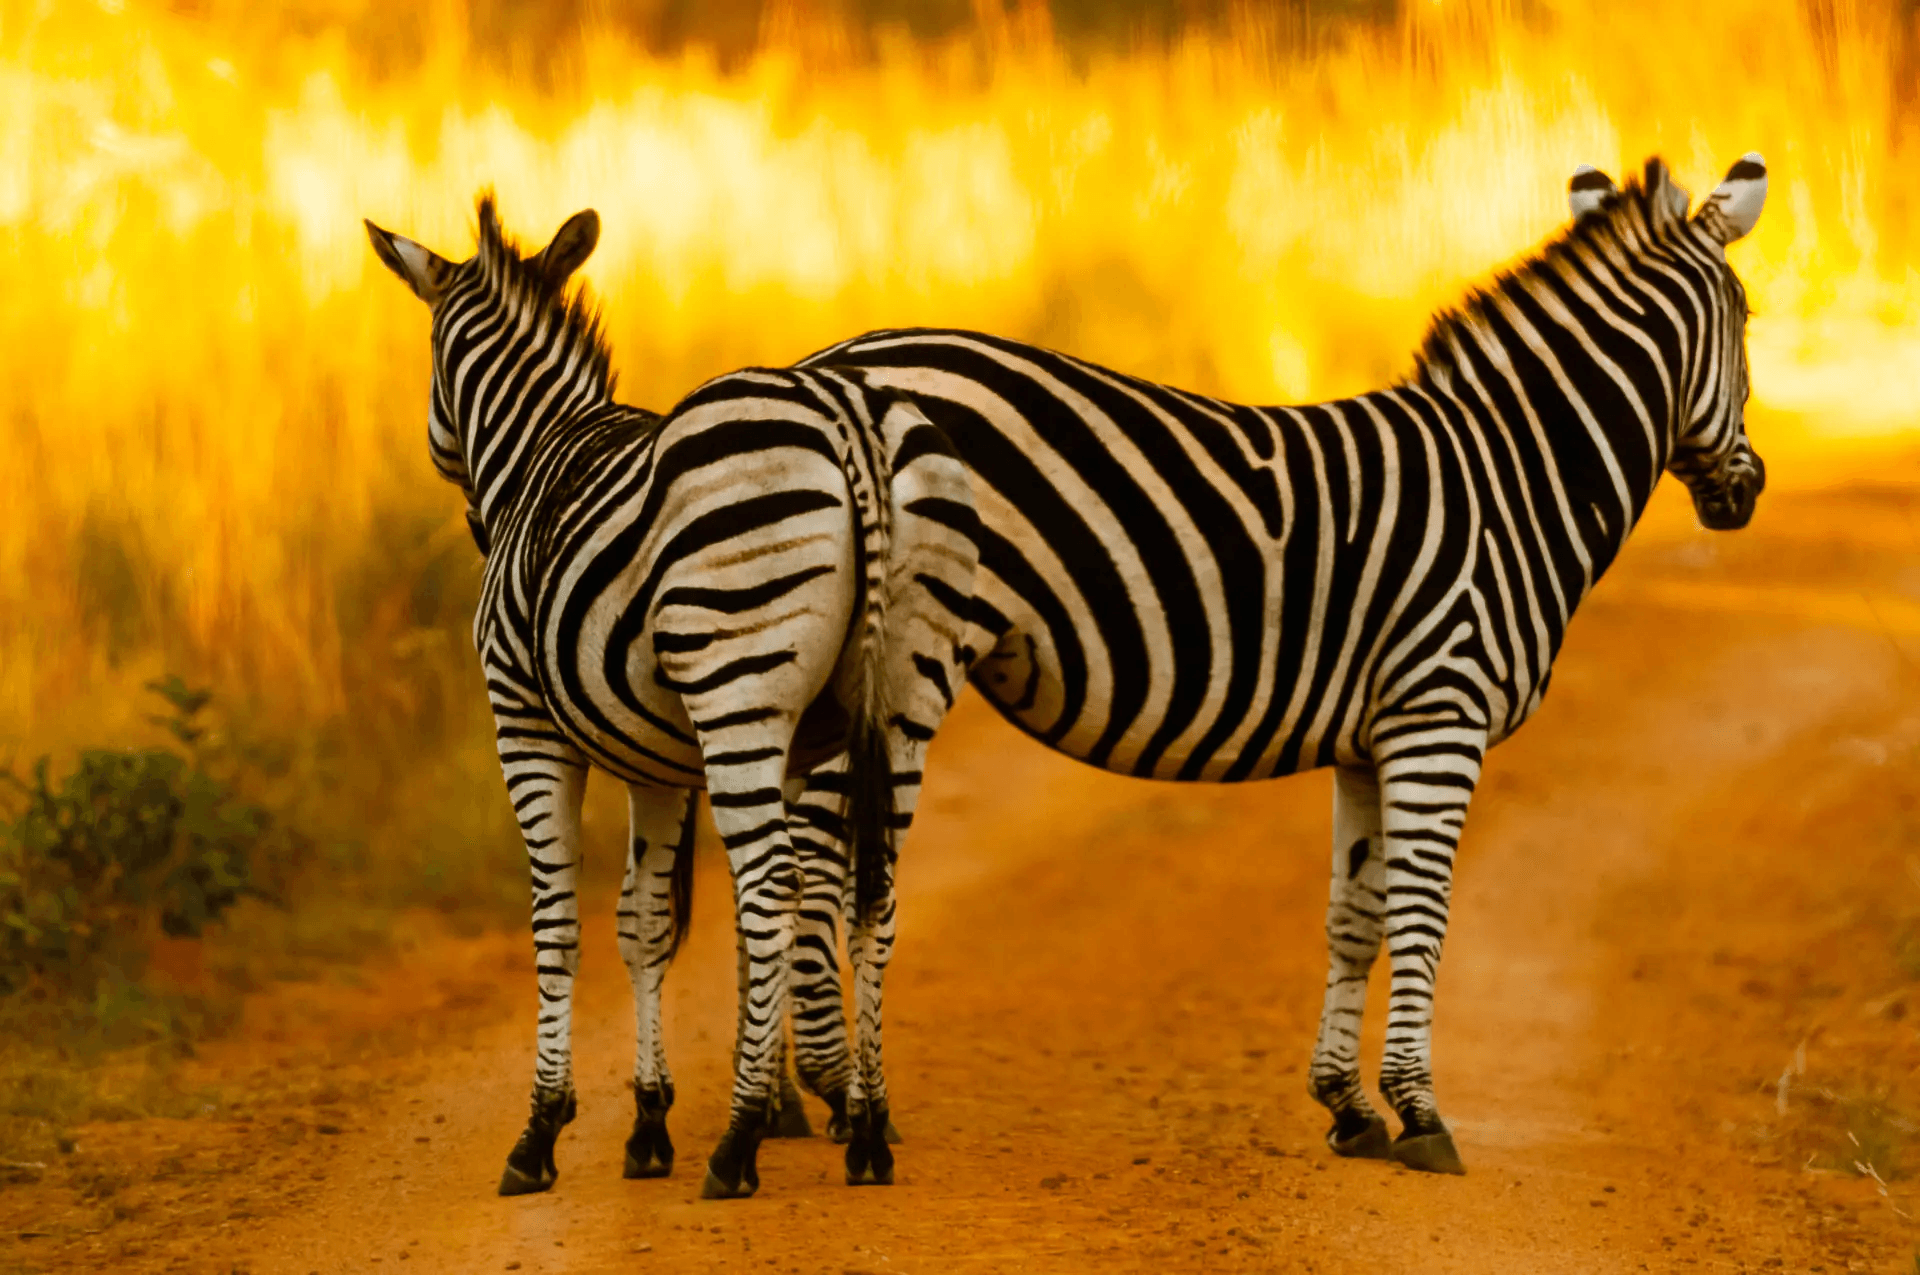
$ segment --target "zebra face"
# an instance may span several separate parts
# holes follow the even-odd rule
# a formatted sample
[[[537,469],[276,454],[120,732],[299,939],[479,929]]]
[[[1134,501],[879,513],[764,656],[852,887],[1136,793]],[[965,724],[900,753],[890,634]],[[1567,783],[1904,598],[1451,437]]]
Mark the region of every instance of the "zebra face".
[[[1750,393],[1746,344],[1748,305],[1745,291],[1726,259],[1726,247],[1753,230],[1764,205],[1768,177],[1763,159],[1755,152],[1741,158],[1686,225],[1680,248],[1700,285],[1694,296],[1697,324],[1696,362],[1685,405],[1686,415],[1667,468],[1689,488],[1701,526],[1716,531],[1746,527],[1765,482],[1765,467],[1746,434],[1744,412]],[[1685,209],[1685,194],[1676,187],[1679,209]]]
[[[1666,469],[1689,488],[1701,525],[1712,530],[1736,530],[1748,524],[1765,482],[1765,465],[1752,447],[1745,430],[1744,409],[1750,393],[1745,337],[1748,309],[1745,291],[1726,260],[1726,247],[1753,230],[1764,205],[1768,177],[1762,156],[1751,152],[1736,162],[1693,217],[1687,218],[1688,197],[1656,159],[1648,162],[1644,181],[1653,236],[1664,275],[1684,292],[1681,324],[1689,338],[1689,370],[1674,409],[1678,419]],[[1569,182],[1569,207],[1575,222],[1606,209],[1620,191],[1601,171],[1583,164]]]
[[[467,373],[471,367],[493,368],[526,326],[527,316],[562,309],[561,290],[598,243],[598,215],[588,209],[569,218],[546,248],[524,260],[502,231],[490,194],[479,201],[480,250],[464,262],[454,263],[411,240],[365,221],[376,256],[432,310],[433,371],[429,403],[428,452],[440,476],[460,487],[467,500],[468,525],[484,557],[490,547],[485,521],[488,495],[475,478],[478,422],[498,407],[475,387],[490,384],[497,396],[513,379]]]

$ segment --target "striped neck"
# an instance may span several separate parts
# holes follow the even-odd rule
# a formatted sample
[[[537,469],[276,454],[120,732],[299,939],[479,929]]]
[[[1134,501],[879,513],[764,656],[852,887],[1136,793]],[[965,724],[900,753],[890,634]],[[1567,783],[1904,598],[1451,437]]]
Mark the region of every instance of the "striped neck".
[[[1558,531],[1574,562],[1576,598],[1592,588],[1643,513],[1699,396],[1711,338],[1723,301],[1724,253],[1679,211],[1662,169],[1659,184],[1635,182],[1525,262],[1434,319],[1423,345],[1409,387],[1452,402],[1512,454],[1511,462],[1548,510],[1540,519],[1543,530]]]
[[[613,400],[614,378],[598,314],[580,290],[569,293],[546,278],[537,259],[524,258],[502,230],[489,200],[481,201],[479,252],[462,265],[435,313],[434,338],[435,373],[430,445],[443,474],[462,485],[488,532],[496,531],[500,511],[512,503],[524,482],[530,458],[543,437]]]

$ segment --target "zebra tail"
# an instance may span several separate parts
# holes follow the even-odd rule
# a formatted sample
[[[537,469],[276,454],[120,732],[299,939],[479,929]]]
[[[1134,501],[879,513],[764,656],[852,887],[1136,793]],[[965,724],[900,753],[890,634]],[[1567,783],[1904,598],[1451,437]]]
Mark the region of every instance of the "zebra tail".
[[[678,842],[673,867],[667,884],[672,928],[667,957],[669,963],[673,960],[690,930],[694,875],[694,846],[698,803],[690,794],[686,816]]]
[[[848,810],[849,853],[853,863],[856,916],[865,919],[884,896],[891,868],[889,834],[894,818],[893,784],[883,724],[863,716],[853,724],[849,747],[850,758]]]
[[[894,822],[894,785],[887,745],[884,694],[887,659],[887,579],[891,555],[892,472],[885,428],[873,431],[868,512],[856,540],[864,596],[858,704],[849,732],[848,849],[853,868],[855,916],[865,921],[885,894],[891,870],[890,832]]]

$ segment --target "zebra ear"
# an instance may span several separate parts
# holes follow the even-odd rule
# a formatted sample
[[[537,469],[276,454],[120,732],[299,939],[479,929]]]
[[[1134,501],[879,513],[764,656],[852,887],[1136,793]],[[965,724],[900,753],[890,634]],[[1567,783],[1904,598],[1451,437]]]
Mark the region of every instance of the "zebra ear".
[[[551,285],[557,287],[565,282],[584,262],[596,246],[600,231],[599,218],[594,210],[588,209],[575,214],[559,229],[551,243],[531,260]]]
[[[455,266],[414,241],[385,230],[367,220],[365,225],[376,254],[384,264],[430,306],[437,303]]]
[[[1707,197],[1696,219],[1724,245],[1734,242],[1752,231],[1764,207],[1768,183],[1767,172],[1762,155],[1750,151],[1731,167],[1725,180]]]
[[[1576,222],[1600,208],[1609,196],[1617,193],[1617,187],[1610,177],[1592,166],[1583,164],[1577,168],[1569,183],[1569,199],[1571,214]]]

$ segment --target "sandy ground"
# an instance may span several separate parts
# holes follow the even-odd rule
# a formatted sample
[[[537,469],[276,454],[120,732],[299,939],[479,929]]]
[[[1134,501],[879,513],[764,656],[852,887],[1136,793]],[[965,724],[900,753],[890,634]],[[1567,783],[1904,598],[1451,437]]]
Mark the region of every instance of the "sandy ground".
[[[724,1121],[734,970],[722,863],[706,854],[693,936],[668,985],[668,1038],[681,1096],[672,1120],[680,1167],[665,1181],[621,1180],[632,1020],[607,905],[591,909],[577,1023],[581,1118],[564,1134],[552,1193],[503,1201],[492,1190],[526,1111],[534,1000],[526,936],[412,936],[361,985],[291,986],[257,998],[241,1030],[195,1065],[243,1097],[201,1119],[88,1126],[65,1173],[0,1192],[0,1269],[248,1272],[736,1270],[863,1272],[1155,1270],[1530,1272],[1914,1270],[1916,1192],[1896,1177],[1889,1193],[1817,1149],[1847,1134],[1840,1086],[1882,1084],[1913,1113],[1920,1053],[1890,927],[1920,909],[1911,770],[1920,741],[1920,539],[1905,489],[1766,498],[1754,529],[1727,539],[1692,530],[1679,492],[1664,492],[1649,526],[1577,622],[1541,717],[1493,756],[1466,835],[1439,994],[1436,1082],[1470,1174],[1446,1179],[1331,1156],[1304,1078],[1320,1000],[1330,780],[1324,774],[1221,790],[1122,781],[1046,754],[969,699],[942,739],[903,880],[902,942],[889,986],[889,1065],[901,1145],[896,1187],[854,1190],[841,1185],[840,1150],[822,1139],[766,1144],[756,1199],[700,1202],[700,1167]],[[588,874],[610,890],[615,856],[603,853]]]

